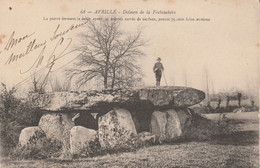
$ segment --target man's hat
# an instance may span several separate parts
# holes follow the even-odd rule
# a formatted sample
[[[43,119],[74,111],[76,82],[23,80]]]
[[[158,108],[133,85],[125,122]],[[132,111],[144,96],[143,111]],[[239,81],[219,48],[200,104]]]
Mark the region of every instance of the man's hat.
[[[161,61],[161,58],[159,57],[158,56],[157,61]]]

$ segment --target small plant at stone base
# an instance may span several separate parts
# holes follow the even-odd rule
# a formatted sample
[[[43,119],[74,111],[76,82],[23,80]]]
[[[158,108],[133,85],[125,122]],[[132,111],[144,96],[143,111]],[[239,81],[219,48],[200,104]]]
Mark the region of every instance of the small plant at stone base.
[[[98,136],[96,136],[96,138],[88,143],[83,146],[85,146],[78,155],[73,155],[73,158],[82,157],[91,157],[96,156],[102,154],[101,152],[101,148],[98,138]]]
[[[214,122],[211,121],[205,118],[200,115],[193,112],[192,111],[192,115],[191,124],[185,128],[183,132],[183,136],[182,138],[186,140],[190,140],[203,141],[210,139],[215,133],[215,126]]]
[[[126,141],[123,143],[118,144],[117,146],[112,149],[104,149],[103,148],[102,153],[107,153],[112,154],[110,153],[126,152],[131,152],[135,151],[140,148],[145,146],[145,144],[139,137],[139,136],[133,133],[131,133],[130,138]]]
[[[92,157],[100,155],[110,154],[124,152],[129,152],[137,150],[137,149],[147,145],[142,141],[140,139],[137,135],[133,134],[131,134],[131,138],[123,144],[120,144],[113,148],[102,149],[98,139],[98,136],[92,141],[85,145],[86,146],[82,149],[80,154],[76,154],[72,157],[74,158],[83,157]]]
[[[39,132],[40,133],[36,133],[36,135],[30,138],[28,144],[24,146],[19,146],[14,149],[11,153],[10,156],[11,158],[22,159],[39,159],[56,158],[60,156],[62,151],[62,143],[54,140],[48,139],[44,134]]]
[[[184,130],[183,135],[181,138],[184,140],[190,140],[203,141],[212,139],[215,135],[228,134],[237,131],[237,130],[234,125],[233,127],[235,121],[227,118],[226,119],[225,114],[221,114],[219,120],[215,121],[212,121],[197,114],[193,113],[192,114],[192,120],[190,126],[189,126]]]
[[[102,149],[99,142],[98,137],[94,138],[96,139],[92,141],[85,145],[86,146],[82,149],[80,154],[72,156],[74,157],[72,158],[83,157],[93,157],[99,155],[103,155],[109,153],[109,154],[121,152],[128,152],[137,150],[137,149],[142,147],[146,144],[142,141],[140,139],[137,135],[133,134],[131,134],[130,139],[123,144],[118,144],[116,147],[112,148]]]

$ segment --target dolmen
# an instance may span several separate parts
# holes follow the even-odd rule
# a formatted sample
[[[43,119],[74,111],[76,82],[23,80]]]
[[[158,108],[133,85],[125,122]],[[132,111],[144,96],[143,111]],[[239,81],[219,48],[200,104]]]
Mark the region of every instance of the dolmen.
[[[83,92],[54,92],[39,94],[34,94],[30,95],[30,100],[44,112],[37,127],[30,127],[23,129],[20,135],[19,142],[22,145],[30,145],[29,138],[37,136],[34,134],[41,132],[49,139],[62,142],[63,154],[67,156],[79,154],[84,150],[87,150],[91,143],[95,141],[99,143],[101,149],[108,150],[114,149],[117,150],[123,148],[130,148],[137,143],[154,143],[173,142],[183,136],[190,127],[192,119],[192,111],[188,107],[199,103],[206,97],[204,92],[193,88],[172,86],[165,86],[161,87],[149,87],[107,90],[95,90]]]

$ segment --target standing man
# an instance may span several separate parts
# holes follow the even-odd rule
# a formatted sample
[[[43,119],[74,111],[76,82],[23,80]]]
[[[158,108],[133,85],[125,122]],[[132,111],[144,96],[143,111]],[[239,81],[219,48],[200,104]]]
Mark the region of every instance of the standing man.
[[[160,59],[158,56],[157,61],[154,66],[153,68],[154,74],[155,72],[156,82],[156,86],[160,86],[160,82],[162,74],[162,71],[164,71],[164,68],[161,62],[160,63],[161,59],[161,57]]]

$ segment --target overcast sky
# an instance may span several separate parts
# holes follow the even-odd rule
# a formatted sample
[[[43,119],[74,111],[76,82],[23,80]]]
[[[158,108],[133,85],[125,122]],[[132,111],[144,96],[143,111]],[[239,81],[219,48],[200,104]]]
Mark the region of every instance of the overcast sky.
[[[200,0],[180,2],[175,0],[155,3],[155,1],[132,1],[128,3],[117,1],[104,5],[104,1],[98,1],[101,3],[95,3],[91,2],[82,4],[76,3],[67,4],[71,1],[61,3],[49,1],[40,3],[23,1],[19,3],[8,3],[1,1],[0,20],[0,35],[4,36],[1,41],[0,48],[0,80],[6,83],[10,86],[15,85],[33,73],[33,71],[26,74],[21,75],[20,71],[30,67],[36,59],[35,55],[39,54],[40,50],[34,52],[20,59],[15,63],[6,65],[5,63],[12,52],[22,52],[28,44],[30,40],[35,39],[42,42],[47,39],[48,43],[46,53],[51,52],[52,48],[56,43],[49,38],[60,23],[60,30],[66,30],[71,24],[78,23],[77,21],[43,21],[43,17],[81,17],[86,16],[93,17],[93,14],[83,15],[79,13],[82,8],[88,11],[95,9],[117,9],[122,11],[122,9],[131,10],[168,10],[175,11],[177,14],[165,15],[144,15],[140,17],[194,18],[210,18],[210,21],[190,22],[155,22],[149,21],[137,22],[123,22],[121,26],[124,31],[128,32],[135,31],[137,27],[143,27],[143,38],[150,41],[144,49],[146,56],[141,59],[140,64],[145,75],[144,79],[145,85],[155,85],[155,79],[152,69],[157,57],[161,57],[165,70],[165,75],[168,85],[185,85],[185,75],[189,86],[201,89],[205,89],[205,71],[208,71],[210,90],[215,92],[228,90],[232,88],[256,90],[258,81],[258,62],[259,49],[257,19],[258,12],[257,7],[257,1],[252,0],[222,1],[215,2],[208,0],[204,1]],[[32,36],[8,51],[3,50],[13,30],[16,38],[35,32]],[[73,47],[78,43],[77,34],[83,30],[83,27],[65,34],[65,38],[73,38]],[[63,64],[69,62],[75,56],[73,54],[65,58]],[[123,15],[123,17],[136,17],[136,15]],[[165,80],[163,77],[161,85],[165,85]],[[12,5],[12,10],[8,9]]]

